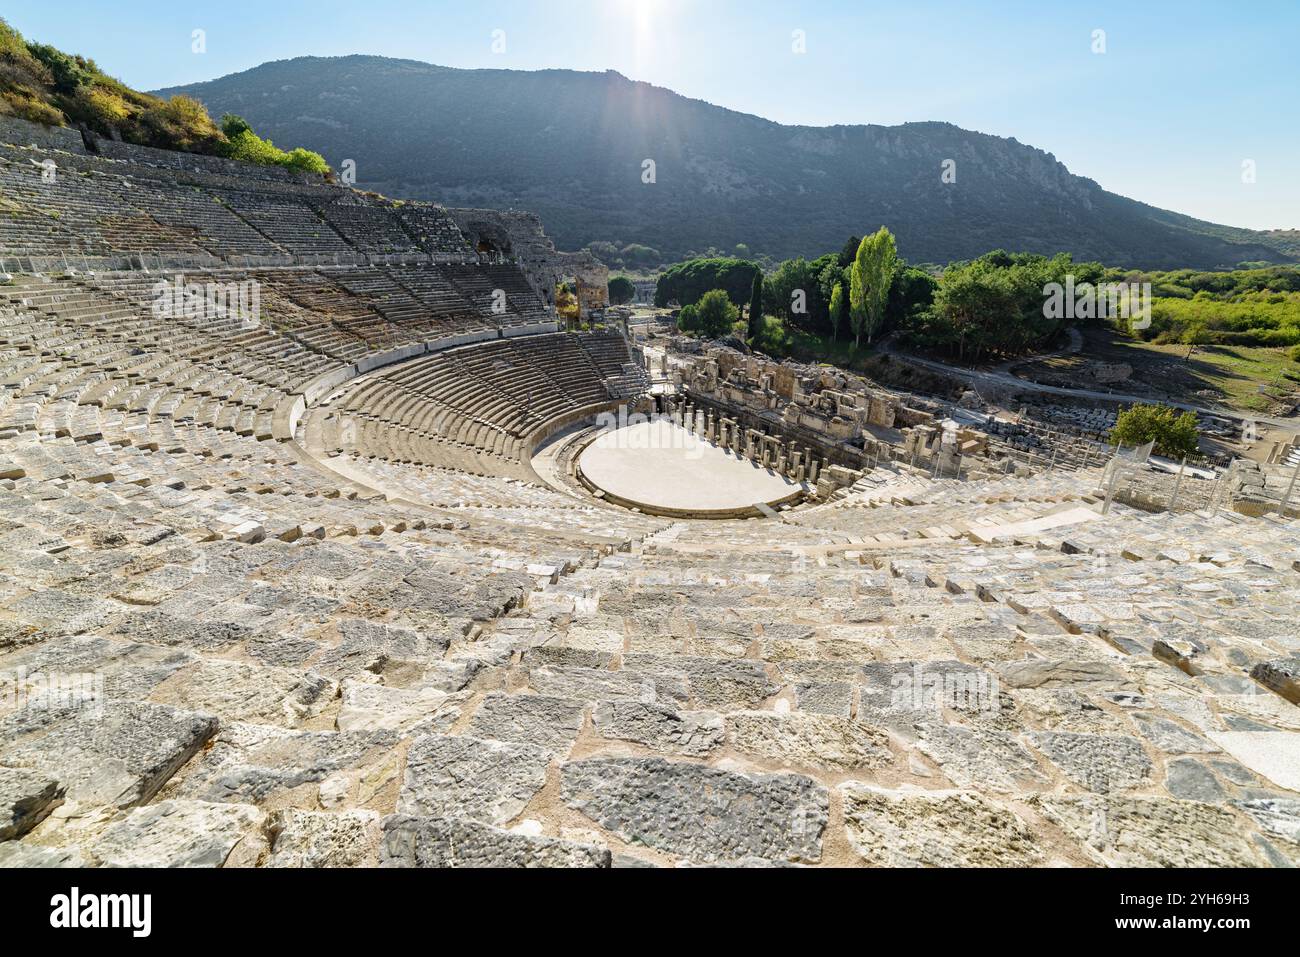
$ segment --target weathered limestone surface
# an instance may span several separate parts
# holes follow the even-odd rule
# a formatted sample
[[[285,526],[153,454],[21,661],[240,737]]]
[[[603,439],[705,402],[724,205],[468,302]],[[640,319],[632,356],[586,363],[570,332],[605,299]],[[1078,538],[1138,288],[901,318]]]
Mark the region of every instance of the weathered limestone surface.
[[[57,781],[28,770],[0,767],[0,841],[8,841],[21,836],[39,824],[63,799],[64,789]]]
[[[653,702],[659,700],[661,685],[652,676],[640,672],[626,671],[614,672],[589,668],[560,666],[537,668],[530,673],[529,683],[538,694],[579,700],[616,700]],[[674,700],[670,693],[669,700]]]
[[[1214,753],[1220,750],[1212,741],[1185,728],[1170,719],[1138,712],[1132,715],[1132,719],[1140,735],[1161,751],[1170,754],[1199,754]]]
[[[1090,857],[1107,866],[1132,867],[1261,867],[1266,862],[1242,834],[1244,819],[1225,808],[1196,802],[1144,797],[1066,797],[1041,798],[1042,812],[1078,841]]]
[[[1032,735],[1033,743],[1073,781],[1091,791],[1104,794],[1112,791],[1140,786],[1146,782],[1152,771],[1152,764],[1138,740],[1129,736],[1081,734],[1067,732],[1044,732]]]
[[[39,845],[21,843],[17,841],[0,842],[0,868],[82,868],[88,865],[80,849],[75,847],[51,848]]]
[[[728,739],[732,747],[739,752],[774,761],[786,766],[818,766],[845,770],[876,769],[893,762],[888,736],[884,731],[845,718],[797,712],[782,714],[751,712],[734,712],[727,717]]]
[[[984,729],[974,730],[962,726],[927,723],[922,726],[918,749],[936,761],[945,774],[958,786],[1001,793],[1014,793],[1042,789],[1050,783],[1030,751],[1010,732]]]
[[[459,718],[469,697],[467,693],[450,694],[435,688],[405,689],[346,679],[342,684],[340,708],[336,723],[339,731],[353,731],[410,730],[420,726],[431,731],[447,732]]]
[[[211,715],[148,703],[106,703],[100,711],[95,708],[77,708],[72,713],[49,710],[18,711],[0,719],[0,760],[10,767],[25,768],[54,777],[66,788],[67,799],[127,808],[148,801],[168,779],[215,733],[218,720]]]
[[[1300,656],[1259,663],[1250,674],[1256,681],[1279,694],[1292,703],[1300,705]]]
[[[210,747],[194,759],[179,779],[168,786],[165,796],[265,806],[282,802],[291,794],[301,795],[313,808],[339,800],[350,800],[361,806],[369,805],[371,797],[387,789],[395,793],[401,779],[401,764],[394,750],[399,741],[395,733],[383,731],[294,732],[268,726],[231,723],[212,740]]]
[[[188,705],[226,715],[232,720],[255,722],[293,727],[300,725],[303,720],[319,713],[337,694],[337,686],[321,676],[276,668],[258,668],[233,662],[206,661],[190,669],[184,670],[160,685],[154,694],[154,700]]]
[[[847,682],[834,681],[822,682],[809,681],[795,684],[796,701],[799,710],[845,718],[849,718],[852,714],[853,702],[853,685]]]
[[[1297,845],[1297,850],[1300,850],[1300,798],[1280,798],[1265,798],[1236,802],[1236,806],[1253,818],[1267,832]]]
[[[136,809],[123,820],[111,825],[85,850],[106,867],[199,867],[254,866],[267,847],[262,830],[264,815],[255,808],[243,805],[182,801],[165,801]]]
[[[841,787],[847,832],[855,851],[871,865],[891,867],[1023,867],[1043,862],[1044,853],[1027,824],[1015,814],[969,792],[915,792],[883,790],[852,782]]]
[[[611,866],[611,853],[607,848],[565,840],[514,833],[472,821],[452,818],[424,818],[396,815],[383,821],[382,867],[416,867],[607,868]]]
[[[476,711],[467,729],[468,734],[483,738],[531,744],[566,752],[573,743],[582,726],[585,706],[581,701],[537,695],[510,695],[494,693],[487,696]]]
[[[1004,683],[1013,688],[1035,688],[1057,686],[1074,686],[1095,685],[1104,687],[1117,686],[1123,683],[1123,676],[1114,667],[1102,662],[1086,662],[1046,659],[1027,659],[999,664],[997,670]]]
[[[282,809],[271,816],[265,829],[272,848],[265,866],[290,868],[313,867],[345,867],[374,866],[381,835],[379,815],[372,811],[349,811],[341,813],[321,813]]]
[[[1264,730],[1255,730],[1226,732],[1212,735],[1212,739],[1235,759],[1275,785],[1290,791],[1300,793],[1300,733],[1267,730],[1266,725]]]
[[[797,862],[815,862],[820,859],[823,832],[828,820],[828,791],[811,779],[800,775],[747,775],[656,759],[611,758],[571,762],[562,768],[561,793],[564,802],[627,842],[695,860],[724,861],[750,857]]]
[[[491,824],[502,824],[516,817],[545,783],[546,769],[554,753],[549,749],[535,745],[436,735],[417,739],[408,751],[405,780],[398,803],[398,812],[410,816],[435,817],[463,817]]]
[[[657,750],[691,756],[704,756],[720,747],[724,740],[724,723],[722,714],[714,712],[679,711],[666,705],[624,701],[608,701],[599,703],[593,711],[593,722],[598,733],[609,739],[633,742]]]

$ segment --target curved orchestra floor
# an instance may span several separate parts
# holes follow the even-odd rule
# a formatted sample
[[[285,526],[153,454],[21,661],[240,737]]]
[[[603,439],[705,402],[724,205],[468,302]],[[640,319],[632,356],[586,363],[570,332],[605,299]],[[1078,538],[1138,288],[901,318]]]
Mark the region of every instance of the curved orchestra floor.
[[[582,451],[577,461],[583,477],[612,500],[651,512],[688,513],[724,513],[783,502],[804,492],[804,486],[702,440],[669,420],[659,419],[604,433]]]

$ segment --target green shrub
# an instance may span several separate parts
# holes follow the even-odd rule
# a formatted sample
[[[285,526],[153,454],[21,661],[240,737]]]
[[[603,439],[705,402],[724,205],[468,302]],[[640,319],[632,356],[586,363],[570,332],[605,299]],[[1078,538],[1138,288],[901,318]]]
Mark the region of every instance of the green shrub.
[[[0,114],[9,114],[28,121],[49,126],[66,126],[65,117],[60,111],[32,96],[24,94],[20,91],[6,91],[0,94]]]
[[[776,358],[784,358],[791,354],[793,343],[793,337],[787,325],[779,316],[764,316],[751,343],[755,350]]]
[[[689,304],[681,308],[677,321],[677,326],[680,331],[692,334],[699,332],[701,328],[700,323],[698,309],[695,304]]]
[[[138,124],[123,130],[123,138],[130,142],[166,149],[209,154],[217,152],[223,141],[221,133],[199,102],[187,96],[177,95],[166,101],[157,100],[141,113]]]
[[[94,76],[87,67],[87,62],[79,58],[70,56],[49,45],[31,43],[26,46],[30,54],[47,68],[52,78],[52,84],[56,92],[65,95],[75,94],[79,88],[89,85],[93,82]]]
[[[326,160],[319,154],[301,147],[290,150],[280,164],[291,170],[324,176],[330,173],[330,168]]]
[[[1121,412],[1109,439],[1112,445],[1137,447],[1154,441],[1154,451],[1158,454],[1174,458],[1196,455],[1199,450],[1198,416],[1191,412],[1180,414],[1170,407],[1161,405],[1136,405]]]
[[[725,290],[715,289],[703,295],[696,306],[698,314],[700,332],[707,337],[712,338],[724,337],[730,334],[739,317],[739,310],[733,303]]]
[[[297,171],[325,175],[329,172],[329,166],[321,155],[301,148],[286,152],[275,147],[273,143],[258,136],[244,118],[228,113],[222,120],[222,129],[227,141],[222,152],[227,158],[268,166],[278,166]]]

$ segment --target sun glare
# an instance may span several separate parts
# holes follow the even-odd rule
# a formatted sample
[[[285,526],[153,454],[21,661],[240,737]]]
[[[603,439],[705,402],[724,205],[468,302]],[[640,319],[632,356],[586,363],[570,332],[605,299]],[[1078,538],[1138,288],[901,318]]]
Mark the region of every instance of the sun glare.
[[[654,18],[659,6],[659,0],[629,0],[632,11],[635,28],[639,35],[644,31],[650,31]]]

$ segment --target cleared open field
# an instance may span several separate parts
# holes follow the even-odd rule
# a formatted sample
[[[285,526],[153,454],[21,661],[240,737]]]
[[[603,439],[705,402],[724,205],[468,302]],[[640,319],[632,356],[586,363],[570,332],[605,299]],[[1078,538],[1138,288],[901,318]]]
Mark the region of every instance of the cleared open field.
[[[1221,404],[1233,410],[1286,415],[1300,398],[1300,365],[1289,358],[1286,349],[1236,346],[1198,346],[1190,356],[1188,345],[1160,345],[1138,341],[1108,329],[1086,329],[1083,353],[1021,364],[1015,371],[1020,376],[1051,385],[1122,392],[1203,405]],[[1132,367],[1126,376],[1122,366]]]

